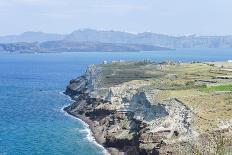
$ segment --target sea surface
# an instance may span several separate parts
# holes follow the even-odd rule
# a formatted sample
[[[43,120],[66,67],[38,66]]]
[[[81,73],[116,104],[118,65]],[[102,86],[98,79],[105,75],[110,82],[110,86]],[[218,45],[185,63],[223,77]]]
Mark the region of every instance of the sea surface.
[[[179,49],[174,51],[138,52],[140,53],[99,53],[95,52],[83,53],[63,53],[41,54],[0,54],[0,155],[99,155],[104,154],[103,148],[95,144],[91,137],[87,126],[80,121],[69,116],[62,111],[62,107],[72,103],[69,98],[61,93],[68,84],[69,80],[83,74],[87,66],[94,63],[101,63],[105,60],[109,61],[116,60],[141,60],[145,59],[157,61],[172,60],[188,62],[193,61],[222,61],[232,59],[232,49]]]

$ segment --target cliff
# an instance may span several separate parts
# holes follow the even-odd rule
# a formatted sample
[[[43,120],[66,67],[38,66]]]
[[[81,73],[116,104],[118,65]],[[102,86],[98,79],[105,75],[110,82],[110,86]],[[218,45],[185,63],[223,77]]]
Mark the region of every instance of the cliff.
[[[113,155],[122,155],[175,154],[216,154],[229,152],[232,144],[231,132],[232,120],[232,111],[231,92],[223,89],[232,90],[232,82],[231,78],[218,78],[219,75],[229,77],[232,73],[230,70],[232,67],[231,63],[176,63],[171,61],[160,63],[144,61],[140,62],[112,62],[111,64],[93,65],[89,67],[84,75],[70,81],[70,83],[67,87],[65,94],[70,96],[76,102],[63,109],[68,113],[82,119],[89,124],[97,141],[107,149]]]

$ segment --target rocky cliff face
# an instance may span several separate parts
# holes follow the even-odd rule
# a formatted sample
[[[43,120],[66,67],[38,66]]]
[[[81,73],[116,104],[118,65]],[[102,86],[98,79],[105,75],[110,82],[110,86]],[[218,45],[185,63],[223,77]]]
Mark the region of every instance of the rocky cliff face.
[[[65,92],[65,94],[73,98],[76,102],[64,109],[70,114],[80,118],[87,122],[90,126],[98,142],[108,149],[110,153],[114,155],[123,154],[127,155],[174,154],[187,154],[190,150],[192,155],[197,151],[193,149],[194,145],[199,139],[199,133],[193,126],[194,122],[198,117],[195,111],[180,100],[174,97],[161,101],[158,98],[161,90],[154,88],[148,90],[143,88],[149,87],[149,89],[152,85],[150,80],[125,80],[125,77],[119,76],[125,81],[115,85],[113,81],[107,83],[105,77],[110,75],[115,77],[116,70],[110,73],[106,66],[93,66],[89,67],[86,73],[82,76],[70,81]],[[169,64],[165,64],[160,68],[169,66]],[[159,74],[163,76],[163,72]],[[157,78],[157,74],[154,76]]]

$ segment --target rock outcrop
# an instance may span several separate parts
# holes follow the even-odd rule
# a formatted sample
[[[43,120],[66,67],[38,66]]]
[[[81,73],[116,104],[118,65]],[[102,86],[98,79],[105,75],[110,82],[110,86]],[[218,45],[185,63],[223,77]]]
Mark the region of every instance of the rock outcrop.
[[[89,67],[84,75],[70,81],[70,83],[67,87],[65,94],[70,96],[76,102],[63,109],[72,115],[80,118],[89,124],[97,141],[107,149],[112,155],[145,155],[168,154],[185,154],[182,149],[186,149],[187,153],[190,149],[190,154],[194,154],[193,146],[199,141],[200,134],[194,127],[194,121],[199,117],[197,114],[195,109],[193,109],[174,96],[170,98],[161,101],[158,96],[161,90],[157,88],[147,89],[143,89],[152,86],[151,80],[138,80],[133,76],[132,80],[125,80],[125,77],[120,76],[123,82],[115,84],[115,81],[106,81],[105,77],[110,76],[114,77],[117,73],[114,69],[110,73],[106,65],[102,67],[101,65],[97,66],[94,65]],[[164,68],[171,64],[164,64],[163,68]],[[154,77],[159,78],[158,73]],[[163,73],[159,75],[163,77]],[[136,63],[132,65],[137,65]],[[150,64],[143,65],[146,66]]]

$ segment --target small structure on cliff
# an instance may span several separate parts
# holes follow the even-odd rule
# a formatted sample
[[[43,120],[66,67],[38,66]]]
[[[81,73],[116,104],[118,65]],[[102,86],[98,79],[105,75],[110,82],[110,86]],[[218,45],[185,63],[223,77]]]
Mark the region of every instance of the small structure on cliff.
[[[109,63],[105,60],[104,59],[103,64],[107,64]]]

